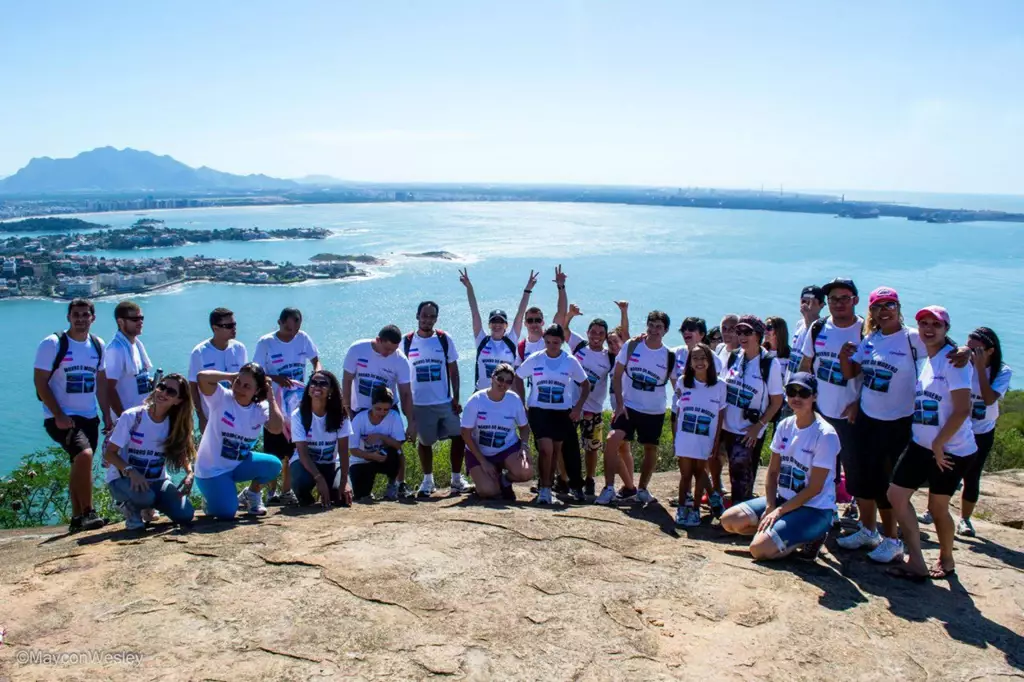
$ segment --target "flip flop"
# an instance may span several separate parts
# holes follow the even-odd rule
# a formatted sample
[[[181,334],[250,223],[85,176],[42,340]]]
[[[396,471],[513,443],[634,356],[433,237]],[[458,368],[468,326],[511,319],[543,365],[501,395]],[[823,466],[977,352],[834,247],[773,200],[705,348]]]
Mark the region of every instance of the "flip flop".
[[[930,568],[928,577],[932,580],[942,580],[947,579],[956,574],[955,567],[951,569],[947,569],[940,567],[938,571],[933,568]]]
[[[926,582],[930,577],[930,575],[921,575],[911,572],[900,566],[890,566],[885,570],[885,574],[891,577],[910,581],[918,584]]]

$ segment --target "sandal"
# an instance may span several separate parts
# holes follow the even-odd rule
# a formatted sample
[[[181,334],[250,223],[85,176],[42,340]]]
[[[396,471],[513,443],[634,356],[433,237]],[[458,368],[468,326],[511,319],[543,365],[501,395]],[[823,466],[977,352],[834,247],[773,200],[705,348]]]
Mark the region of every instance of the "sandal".
[[[929,568],[928,577],[932,580],[941,580],[948,579],[956,573],[955,567],[947,569],[939,564]]]
[[[891,577],[910,581],[918,584],[926,582],[930,578],[930,574],[923,575],[911,572],[902,566],[890,566],[885,570],[885,574]]]

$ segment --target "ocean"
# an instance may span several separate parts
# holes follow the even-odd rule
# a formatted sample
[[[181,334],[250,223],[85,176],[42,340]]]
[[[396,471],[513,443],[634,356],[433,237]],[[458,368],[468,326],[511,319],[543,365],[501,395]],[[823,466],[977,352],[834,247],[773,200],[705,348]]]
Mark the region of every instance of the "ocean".
[[[554,266],[562,264],[568,276],[567,291],[584,313],[579,330],[595,315],[616,323],[615,299],[630,300],[631,330],[641,330],[648,310],[667,310],[675,330],[684,316],[701,315],[712,326],[727,312],[782,316],[792,325],[797,321],[800,288],[841,276],[853,277],[861,290],[865,313],[867,292],[882,284],[897,288],[909,313],[924,305],[942,304],[951,312],[953,337],[962,340],[975,325],[992,326],[1003,339],[1007,363],[1022,366],[1024,323],[1024,225],[1011,223],[931,224],[894,219],[856,220],[788,213],[588,204],[501,203],[392,203],[195,209],[83,215],[84,219],[124,228],[141,217],[160,218],[169,226],[202,229],[257,226],[266,229],[307,226],[330,228],[334,234],[326,240],[217,243],[137,252],[95,252],[109,257],[191,255],[304,262],[317,253],[370,254],[387,259],[387,265],[367,268],[371,276],[325,283],[273,286],[194,283],[135,297],[147,317],[142,338],[156,367],[185,373],[191,348],[209,335],[208,312],[219,305],[235,310],[239,338],[252,352],[258,337],[273,330],[282,307],[298,306],[304,313],[304,328],[318,344],[325,367],[339,373],[349,343],[373,336],[384,324],[395,323],[404,331],[415,329],[416,303],[428,298],[440,304],[439,327],[451,333],[462,356],[463,395],[468,397],[473,375],[471,321],[457,269],[468,267],[483,312],[499,306],[513,315],[531,268],[542,273],[532,299],[551,318],[555,309]],[[64,302],[13,299],[0,301],[5,327],[3,350],[9,364],[0,376],[1,414],[7,435],[0,443],[0,475],[9,472],[25,453],[49,444],[31,381],[35,347],[45,335],[66,327]],[[98,300],[94,332],[109,341],[116,329],[112,313],[117,298]],[[460,256],[459,262],[414,258],[403,254],[445,250]],[[1024,198],[1001,198],[1000,209],[1024,211]],[[672,344],[682,343],[679,333],[671,332]]]

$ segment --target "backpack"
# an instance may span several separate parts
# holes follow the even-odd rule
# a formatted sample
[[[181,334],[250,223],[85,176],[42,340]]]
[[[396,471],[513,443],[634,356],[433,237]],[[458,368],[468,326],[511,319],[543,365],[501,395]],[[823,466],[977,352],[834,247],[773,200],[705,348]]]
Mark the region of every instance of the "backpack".
[[[444,368],[446,380],[446,390],[449,397],[451,396],[450,385],[450,379],[448,367],[449,361],[449,340],[447,334],[440,330],[435,330],[442,349],[444,360]],[[406,356],[408,355],[415,332],[410,332],[404,336],[403,343],[403,349]]]
[[[58,337],[58,347],[47,381],[48,382],[59,367],[69,351],[69,338],[66,331],[54,332],[54,335]],[[97,354],[97,373],[102,365],[103,353],[103,348],[102,343],[98,337],[90,333],[89,340]],[[43,400],[37,391],[36,396],[38,400]]]
[[[812,340],[812,353],[811,357],[812,363],[816,356],[816,341],[824,327],[826,320],[821,317],[813,322],[810,328],[810,333]],[[863,340],[863,320],[858,317],[859,324],[859,334],[860,340]]]
[[[492,339],[490,336],[485,336],[478,346],[476,350],[475,375],[475,385],[479,384],[479,359],[483,350]],[[517,352],[516,345],[507,336],[503,336],[501,340],[505,343],[511,353],[515,356]]]
[[[675,368],[676,362],[676,353],[666,347],[667,351],[667,369],[665,378],[663,382],[659,384],[655,384],[656,387],[661,387],[666,385],[671,380],[671,376]],[[637,347],[640,343],[640,339],[632,339],[627,343],[626,362],[624,366],[624,371],[632,381],[632,377],[628,372],[628,364],[631,357]]]
[[[609,374],[614,368],[616,363],[616,359],[615,355],[611,352],[607,350],[607,354],[610,364],[610,369]],[[579,351],[588,346],[588,341],[581,341],[572,351],[573,356],[579,353]]]

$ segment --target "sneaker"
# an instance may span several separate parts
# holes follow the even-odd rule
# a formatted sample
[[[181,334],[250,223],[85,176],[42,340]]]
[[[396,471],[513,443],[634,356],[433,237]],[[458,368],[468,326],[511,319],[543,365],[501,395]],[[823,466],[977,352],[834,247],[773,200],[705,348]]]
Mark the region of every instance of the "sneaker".
[[[281,506],[297,506],[299,503],[298,499],[295,493],[289,490],[289,491],[282,493],[279,498]]]
[[[616,498],[621,501],[629,500],[633,498],[637,495],[637,488],[627,488],[624,486],[621,487],[616,495]]]
[[[94,510],[91,509],[82,516],[82,530],[93,530],[101,528],[106,525],[106,520],[98,516]]]
[[[611,504],[616,498],[616,493],[613,486],[606,486],[602,491],[602,492],[594,501],[595,504],[607,506]]]
[[[263,501],[262,491],[257,491],[245,490],[248,503],[248,515],[263,516],[267,514],[267,509]]]
[[[584,483],[584,493],[588,496],[595,496],[595,482],[593,478],[587,478]]]
[[[436,490],[435,486],[431,483],[423,479],[418,489],[416,495],[419,498],[429,498]],[[452,492],[455,493],[457,492],[454,482],[452,488]]]
[[[461,478],[457,481],[452,481],[450,489],[452,494],[467,494],[473,491],[474,487],[463,478]]]
[[[690,528],[700,527],[702,519],[699,510],[692,507],[683,507],[682,509],[687,510],[687,515],[683,525]]]
[[[965,519],[961,518],[956,529],[956,534],[965,537],[976,537],[976,532],[970,519]]]
[[[717,519],[721,518],[725,511],[725,506],[721,495],[717,490],[711,493],[708,499],[708,504],[712,512],[713,517]]]
[[[397,484],[397,493],[398,499],[405,499],[409,498],[414,497],[414,494],[404,481]]]
[[[637,492],[635,497],[636,501],[644,505],[652,503],[656,501],[656,499],[647,489],[643,488],[639,488]]]
[[[918,514],[917,518],[920,524],[933,524],[933,517],[930,511],[927,511],[922,514]]]
[[[70,519],[68,531],[70,533],[75,533],[81,531],[83,528],[83,516],[75,516]]]
[[[686,527],[689,517],[688,511],[682,507],[678,507],[675,517],[675,522],[676,526]]]
[[[553,493],[557,495],[567,495],[571,492],[567,481],[557,480],[554,485],[553,489]]]
[[[515,501],[517,498],[514,489],[511,485],[506,486],[500,486],[500,496],[502,500],[507,501]]]
[[[539,491],[536,501],[537,504],[546,505],[552,504],[552,489],[547,487],[542,487]]]
[[[820,553],[821,548],[824,544],[827,537],[827,533],[822,535],[817,539],[804,544],[794,552],[794,557],[808,561],[815,561]]]
[[[135,530],[145,529],[146,523],[143,519],[141,511],[130,503],[122,503],[121,510],[125,517],[125,528],[130,531]]]
[[[244,511],[248,510],[249,506],[248,497],[248,488],[243,488],[243,490],[238,494],[237,499],[238,499],[239,511]]]
[[[151,508],[142,510],[142,518],[145,523],[148,524],[154,523],[159,520],[160,514],[158,510]]]
[[[399,484],[395,483],[389,483],[384,494],[383,499],[387,501],[397,501],[399,498],[400,488]]]
[[[855,500],[854,499],[847,507],[844,512],[843,517],[844,519],[853,520],[859,520],[859,509]]]
[[[903,544],[898,540],[886,537],[883,537],[879,545],[873,550],[867,554],[868,558],[878,563],[889,563],[903,556],[904,550]]]
[[[873,549],[879,545],[882,541],[882,537],[877,530],[869,531],[863,527],[851,534],[838,538],[836,542],[839,547],[848,550],[854,550],[866,547]]]
[[[276,492],[269,494],[267,500],[267,504],[272,505],[278,505],[282,504],[282,496]]]
[[[587,498],[583,488],[575,488],[570,491],[570,497],[573,502],[582,504],[586,502]]]

